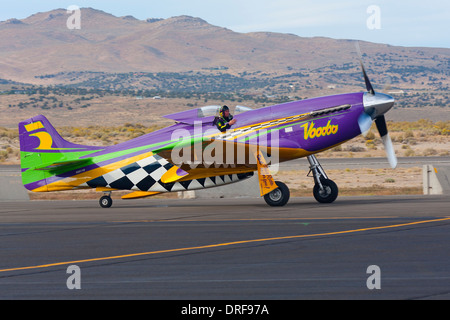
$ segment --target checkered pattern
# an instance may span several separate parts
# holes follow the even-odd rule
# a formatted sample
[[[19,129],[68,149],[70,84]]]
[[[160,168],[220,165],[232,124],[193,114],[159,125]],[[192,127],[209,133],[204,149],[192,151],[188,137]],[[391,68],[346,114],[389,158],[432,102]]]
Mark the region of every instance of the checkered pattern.
[[[200,179],[196,179],[182,182],[166,183],[161,182],[161,177],[174,165],[158,155],[154,155],[103,175],[87,182],[88,186],[93,188],[98,187],[103,187],[124,190],[131,190],[151,192],[169,192],[193,190],[213,187],[231,183],[246,179],[253,175],[252,173],[225,175]]]

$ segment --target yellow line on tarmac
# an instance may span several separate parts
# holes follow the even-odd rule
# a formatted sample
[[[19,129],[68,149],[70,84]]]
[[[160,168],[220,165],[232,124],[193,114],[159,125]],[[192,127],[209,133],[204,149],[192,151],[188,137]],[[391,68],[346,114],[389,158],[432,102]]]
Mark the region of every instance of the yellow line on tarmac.
[[[270,241],[317,237],[324,236],[338,235],[354,233],[366,231],[378,230],[416,225],[450,220],[450,217],[401,224],[383,226],[342,231],[305,235],[299,235],[279,237],[260,239],[247,240],[216,244],[193,247],[180,248],[146,252],[106,257],[95,258],[89,259],[70,261],[53,263],[41,265],[24,267],[20,267],[0,270],[2,272],[25,270],[45,268],[64,265],[80,264],[81,263],[94,262],[119,259],[142,256],[186,251],[206,249],[243,244],[262,242]]]

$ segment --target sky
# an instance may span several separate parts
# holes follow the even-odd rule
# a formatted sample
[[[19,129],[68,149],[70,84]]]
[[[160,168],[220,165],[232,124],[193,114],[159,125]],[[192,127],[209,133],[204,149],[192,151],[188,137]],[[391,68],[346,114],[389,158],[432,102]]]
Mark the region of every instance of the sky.
[[[0,22],[12,18],[23,19],[35,13],[48,11],[59,8],[67,8],[72,5],[95,8],[117,16],[131,15],[140,20],[151,18],[166,18],[182,15],[188,15],[201,18],[214,25],[227,28],[237,32],[277,32],[293,34],[304,37],[322,36],[338,39],[353,39],[400,46],[417,47],[437,47],[450,48],[450,1],[434,0],[344,0],[340,1],[330,0],[219,0],[90,0],[20,0],[16,1],[0,0]]]

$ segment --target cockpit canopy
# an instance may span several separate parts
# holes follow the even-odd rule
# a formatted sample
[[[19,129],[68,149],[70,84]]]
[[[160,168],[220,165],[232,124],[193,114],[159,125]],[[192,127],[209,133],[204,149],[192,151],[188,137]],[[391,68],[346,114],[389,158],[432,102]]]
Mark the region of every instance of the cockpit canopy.
[[[199,108],[180,112],[164,116],[165,118],[175,120],[176,122],[194,125],[195,122],[200,122],[204,123],[211,122],[215,119],[214,118],[219,116],[221,106],[215,105],[206,106]],[[240,114],[249,111],[254,109],[248,107],[242,106],[237,106],[230,112],[234,115]]]

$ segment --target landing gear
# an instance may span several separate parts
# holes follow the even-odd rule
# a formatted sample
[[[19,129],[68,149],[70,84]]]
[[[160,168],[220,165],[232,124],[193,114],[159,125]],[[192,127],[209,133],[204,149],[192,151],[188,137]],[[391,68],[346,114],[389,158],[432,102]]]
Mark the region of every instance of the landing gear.
[[[109,194],[106,194],[100,198],[99,203],[102,208],[109,208],[111,207],[113,202],[111,197],[111,193],[107,193]]]
[[[315,156],[311,155],[307,157],[310,164],[310,173],[312,172],[314,178],[315,184],[313,191],[314,198],[320,203],[332,203],[337,199],[338,195],[338,188],[336,184],[331,180],[327,176],[325,172]]]
[[[288,187],[283,183],[279,181],[275,181],[275,182],[278,187],[278,188],[265,195],[264,194],[264,199],[268,205],[273,206],[284,206],[289,200],[290,196],[290,192]]]
[[[314,198],[320,203],[331,203],[335,201],[338,195],[338,188],[336,184],[331,180],[327,179],[323,179],[322,181],[321,179],[322,190],[318,184],[315,185],[313,189]]]

